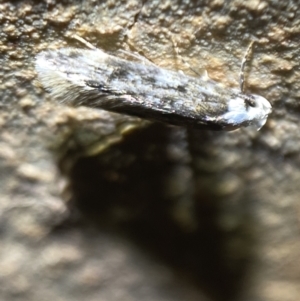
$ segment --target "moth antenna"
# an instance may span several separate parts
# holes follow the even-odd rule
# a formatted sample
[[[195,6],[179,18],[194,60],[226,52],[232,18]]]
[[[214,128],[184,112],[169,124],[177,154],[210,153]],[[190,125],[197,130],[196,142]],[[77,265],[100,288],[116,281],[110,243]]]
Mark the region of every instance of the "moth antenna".
[[[255,41],[251,41],[244,55],[243,59],[241,63],[240,72],[240,89],[243,94],[245,91],[245,74],[244,69],[245,71],[245,66],[250,57],[251,53],[252,53],[253,45]]]

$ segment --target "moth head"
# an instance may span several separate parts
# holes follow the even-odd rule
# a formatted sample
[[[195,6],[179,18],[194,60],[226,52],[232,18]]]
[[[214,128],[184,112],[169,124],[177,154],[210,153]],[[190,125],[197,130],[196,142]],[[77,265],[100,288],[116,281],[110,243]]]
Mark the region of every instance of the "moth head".
[[[252,126],[259,130],[266,122],[268,116],[271,112],[271,105],[268,100],[261,96],[253,94],[248,94],[240,93],[232,96],[228,103],[228,108],[227,112],[223,116],[223,118],[233,125],[238,127],[243,125],[244,126]]]

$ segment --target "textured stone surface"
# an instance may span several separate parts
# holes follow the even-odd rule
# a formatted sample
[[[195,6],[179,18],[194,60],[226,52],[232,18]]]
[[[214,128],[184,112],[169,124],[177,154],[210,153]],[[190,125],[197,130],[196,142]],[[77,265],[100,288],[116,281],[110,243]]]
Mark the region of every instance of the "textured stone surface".
[[[187,1],[100,1],[32,1],[3,1],[0,5],[0,107],[0,288],[1,300],[196,300],[232,300],[297,301],[300,293],[299,192],[299,92],[300,74],[298,65],[300,24],[299,1]],[[273,112],[264,128],[260,132],[244,129],[228,133],[202,132],[158,125],[147,127],[139,119],[83,108],[67,108],[50,100],[37,82],[33,64],[35,54],[43,49],[69,46],[85,47],[70,37],[76,33],[97,46],[112,52],[120,48],[136,50],[160,66],[193,74],[176,55],[171,38],[177,42],[182,57],[200,73],[207,70],[210,77],[229,86],[237,86],[241,59],[250,39],[257,40],[251,65],[247,70],[247,90],[265,97],[273,104]]]

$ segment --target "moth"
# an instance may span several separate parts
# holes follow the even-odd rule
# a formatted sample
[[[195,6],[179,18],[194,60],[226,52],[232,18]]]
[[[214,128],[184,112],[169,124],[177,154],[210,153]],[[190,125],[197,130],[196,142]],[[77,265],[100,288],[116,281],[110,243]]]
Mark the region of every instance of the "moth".
[[[128,55],[135,59],[129,60],[112,55],[90,45],[90,49],[64,48],[56,50],[46,50],[37,55],[35,64],[39,79],[42,84],[51,94],[54,99],[66,104],[76,106],[86,106],[139,117],[155,121],[188,127],[212,130],[233,130],[241,127],[252,126],[258,130],[264,125],[271,110],[271,104],[264,97],[253,94],[248,94],[243,91],[245,57],[242,63],[240,79],[241,80],[240,89],[225,87],[221,84],[204,76],[195,77],[186,75],[182,72],[178,72],[161,68],[146,60],[141,58],[134,54]]]

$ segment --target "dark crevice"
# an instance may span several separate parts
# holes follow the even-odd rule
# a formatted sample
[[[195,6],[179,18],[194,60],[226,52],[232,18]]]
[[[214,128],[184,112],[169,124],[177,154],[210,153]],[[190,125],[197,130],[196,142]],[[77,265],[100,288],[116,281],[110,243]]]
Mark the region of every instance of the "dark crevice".
[[[146,252],[152,254],[157,260],[169,265],[180,277],[180,281],[187,281],[208,294],[212,300],[220,301],[235,300],[240,290],[243,280],[246,275],[249,257],[234,259],[227,255],[226,246],[234,234],[224,233],[217,222],[220,211],[219,205],[220,201],[208,191],[199,188],[195,195],[195,215],[199,225],[193,232],[186,232],[172,217],[171,209],[174,201],[167,196],[165,184],[174,167],[174,161],[170,160],[167,150],[170,128],[157,124],[145,129],[134,133],[123,142],[114,146],[104,153],[96,157],[84,158],[80,159],[72,171],[71,178],[71,190],[73,197],[72,207],[76,217],[81,216],[77,223],[78,226],[89,225],[93,228],[114,233],[133,242]],[[243,226],[236,231],[240,231],[239,235],[243,235]],[[60,230],[65,229],[62,224]]]

